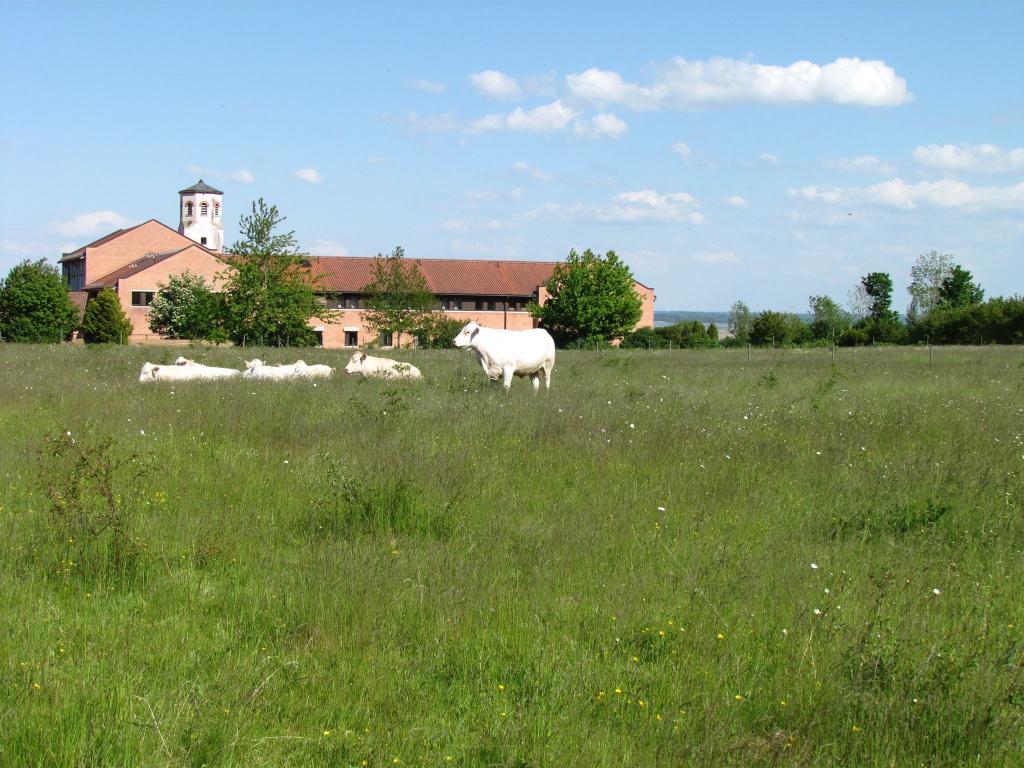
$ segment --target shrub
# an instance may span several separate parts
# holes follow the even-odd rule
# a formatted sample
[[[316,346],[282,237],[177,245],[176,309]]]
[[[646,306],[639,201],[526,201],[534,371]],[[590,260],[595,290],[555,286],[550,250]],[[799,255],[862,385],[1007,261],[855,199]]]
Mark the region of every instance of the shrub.
[[[62,279],[56,268],[42,260],[34,262],[26,260],[12,268],[6,279],[0,281],[0,339],[6,341],[44,343],[61,342],[69,337],[77,321],[77,312],[69,298]]]
[[[116,293],[109,289],[104,289],[88,301],[81,329],[84,340],[88,343],[111,343],[126,344],[132,331],[132,324],[125,314]]]
[[[154,332],[171,338],[194,340],[215,338],[220,334],[222,301],[218,295],[212,292],[203,277],[186,272],[169,278],[167,285],[161,285],[149,308],[148,319],[150,329]]]
[[[454,347],[454,339],[464,325],[462,320],[446,316],[442,313],[433,313],[414,334],[419,348],[430,349],[446,349]]]

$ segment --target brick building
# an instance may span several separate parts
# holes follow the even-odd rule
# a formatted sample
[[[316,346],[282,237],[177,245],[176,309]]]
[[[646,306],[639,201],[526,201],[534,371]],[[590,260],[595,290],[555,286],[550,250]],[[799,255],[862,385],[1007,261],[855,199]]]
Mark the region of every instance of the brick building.
[[[61,265],[73,301],[82,308],[88,297],[107,287],[115,291],[134,328],[130,340],[135,343],[158,342],[163,338],[148,330],[148,307],[160,285],[165,284],[171,275],[187,272],[202,276],[216,288],[226,267],[223,257],[222,193],[202,182],[180,191],[179,226],[177,231],[153,219],[131,228],[118,230],[62,256]],[[532,328],[536,324],[525,308],[530,301],[545,302],[546,288],[557,262],[442,259],[409,259],[416,263],[446,314],[466,322],[473,320],[486,327],[516,329]],[[373,257],[312,257],[311,269],[322,304],[335,311],[331,320],[310,320],[320,342],[325,348],[358,347],[377,339],[383,347],[399,341],[366,326],[363,320],[363,287],[370,281]],[[637,327],[654,327],[654,290],[638,282],[635,287],[643,302],[643,315]]]

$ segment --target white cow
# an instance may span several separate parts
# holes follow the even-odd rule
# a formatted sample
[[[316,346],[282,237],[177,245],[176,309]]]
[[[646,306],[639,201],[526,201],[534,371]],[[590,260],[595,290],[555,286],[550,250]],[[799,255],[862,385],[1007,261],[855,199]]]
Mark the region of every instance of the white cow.
[[[229,378],[241,375],[241,371],[229,368],[209,366],[194,361],[179,355],[174,365],[187,367],[191,370],[204,372],[206,378],[214,379],[219,378]]]
[[[555,361],[555,344],[549,333],[542,328],[516,331],[481,327],[475,322],[469,322],[453,340],[457,348],[473,348],[486,375],[494,382],[501,378],[505,389],[509,391],[513,376],[530,377],[535,392],[539,391],[541,373],[543,373],[546,389],[550,389],[550,380]]]
[[[200,365],[158,365],[147,362],[143,366],[139,378],[139,382],[172,381],[178,382],[185,381],[204,381],[229,378],[239,375],[239,370],[219,368]]]
[[[392,379],[421,379],[422,375],[418,368],[410,364],[385,358],[370,356],[364,352],[360,351],[353,354],[345,369],[346,373],[353,374],[360,373],[365,376]]]
[[[270,380],[280,380],[326,378],[332,374],[333,370],[330,366],[320,364],[311,366],[300,360],[293,364],[271,366],[258,359],[251,361],[245,361],[246,370],[241,374],[247,378]]]

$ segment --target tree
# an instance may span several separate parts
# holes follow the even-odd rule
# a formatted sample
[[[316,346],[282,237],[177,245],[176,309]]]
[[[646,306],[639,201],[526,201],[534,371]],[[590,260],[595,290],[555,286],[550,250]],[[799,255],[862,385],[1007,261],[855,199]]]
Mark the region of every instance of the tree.
[[[710,323],[707,328],[706,333],[709,340],[715,344],[719,341],[719,332],[716,323]]]
[[[571,249],[566,261],[557,265],[546,286],[549,294],[543,306],[533,303],[528,309],[553,335],[559,343],[574,342],[595,343],[620,339],[634,328],[641,318],[643,302],[635,287],[635,280],[628,266],[611,249],[603,256],[587,249],[582,255]]]
[[[911,282],[907,289],[912,298],[907,313],[908,322],[914,323],[926,317],[939,303],[940,291],[943,282],[953,270],[953,257],[949,254],[940,254],[934,250],[926,254],[920,254],[911,269]]]
[[[880,322],[895,317],[896,313],[891,310],[893,283],[888,273],[880,272],[871,272],[862,278],[861,283],[869,300],[868,312],[871,318]]]
[[[982,303],[984,295],[984,290],[974,282],[971,272],[958,265],[954,265],[947,276],[943,279],[938,291],[938,304],[945,307],[967,307]]]
[[[158,290],[149,308],[148,319],[149,327],[153,332],[172,338],[193,340],[214,338],[218,336],[220,317],[220,299],[210,288],[202,276],[186,272],[170,277],[166,285],[158,284]]]
[[[766,310],[757,314],[752,320],[750,328],[749,339],[752,344],[759,346],[771,345],[775,346],[802,342],[809,333],[806,324],[796,316],[792,314]]]
[[[5,341],[45,343],[60,342],[69,337],[77,322],[77,312],[70,300],[60,274],[55,267],[41,259],[34,262],[26,260],[12,268],[5,279],[0,280],[0,339]]]
[[[400,345],[402,334],[411,334],[432,325],[437,308],[437,299],[430,290],[426,279],[414,261],[406,260],[402,247],[396,247],[389,256],[378,255],[373,262],[370,282],[362,289],[365,296],[365,311],[363,317],[366,324],[380,331],[390,332],[395,335],[393,341],[396,346]]]
[[[414,331],[418,347],[426,349],[446,349],[454,347],[454,340],[465,323],[460,319],[446,316],[441,312],[435,312],[427,321]]]
[[[261,198],[252,204],[251,213],[240,218],[240,230],[244,238],[234,244],[226,258],[229,267],[221,276],[224,280],[224,326],[228,337],[236,343],[307,346],[315,344],[316,338],[307,321],[314,315],[324,317],[334,315],[318,302],[314,294],[308,259],[298,250],[294,233],[275,234],[274,230],[285,220],[274,205],[268,206]]]
[[[84,340],[88,343],[109,343],[126,344],[132,331],[132,324],[124,312],[117,294],[112,289],[104,288],[87,302],[81,329]]]
[[[750,309],[742,300],[737,300],[732,306],[729,313],[728,322],[728,329],[736,340],[740,343],[744,344],[748,343],[749,339],[752,316]]]
[[[842,310],[836,302],[827,296],[809,296],[809,303],[813,319],[810,325],[810,333],[814,339],[828,339],[834,342],[851,324],[849,314]]]

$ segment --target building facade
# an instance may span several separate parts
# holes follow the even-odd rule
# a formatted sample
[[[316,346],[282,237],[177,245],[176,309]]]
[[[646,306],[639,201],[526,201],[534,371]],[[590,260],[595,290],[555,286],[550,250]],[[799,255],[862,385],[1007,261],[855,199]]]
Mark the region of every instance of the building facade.
[[[223,250],[223,193],[201,181],[179,192],[179,225],[176,231],[153,219],[131,228],[119,230],[62,256],[61,265],[73,301],[83,309],[87,299],[106,287],[115,291],[133,326],[131,343],[156,343],[165,340],[148,329],[148,307],[159,287],[175,275],[187,272],[202,276],[217,290],[226,267]],[[543,304],[547,297],[546,285],[558,263],[554,262],[442,259],[409,259],[419,268],[446,315],[464,322],[472,320],[486,327],[520,330],[535,327],[535,321],[525,307],[532,301]],[[396,339],[365,324],[363,288],[372,280],[373,257],[312,257],[310,263],[311,279],[322,304],[331,311],[329,319],[313,318],[310,322],[322,346],[329,348],[360,347],[375,342],[384,347],[411,342],[407,339]],[[654,290],[638,282],[635,287],[643,302],[643,314],[637,327],[654,327]]]

